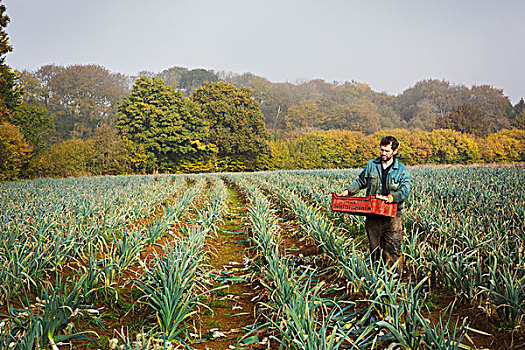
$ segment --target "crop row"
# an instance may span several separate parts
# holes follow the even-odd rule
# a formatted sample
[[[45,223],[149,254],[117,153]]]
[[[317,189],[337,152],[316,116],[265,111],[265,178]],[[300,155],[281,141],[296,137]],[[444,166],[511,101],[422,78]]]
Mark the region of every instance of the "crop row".
[[[177,238],[171,228],[178,221],[197,197],[204,193],[205,178],[201,177],[158,176],[149,178],[149,182],[140,177],[124,180],[120,178],[100,178],[93,182],[106,186],[109,196],[84,178],[86,186],[64,184],[65,189],[56,184],[55,192],[46,193],[49,202],[32,196],[39,189],[30,183],[8,184],[14,187],[1,189],[10,196],[3,210],[4,215],[19,203],[29,212],[37,213],[30,218],[11,215],[4,216],[1,257],[7,262],[0,269],[4,302],[10,315],[4,315],[0,336],[0,346],[18,349],[40,348],[48,344],[53,347],[74,339],[94,341],[92,331],[75,331],[69,328],[80,315],[92,314],[96,318],[100,313],[98,300],[112,290],[118,301],[119,275],[130,266],[142,266],[134,282],[142,292],[142,298],[157,312],[164,345],[177,337],[180,341],[181,324],[190,316],[197,296],[192,295],[203,267],[202,241],[220,218],[224,209],[225,188],[221,180],[215,179],[210,204],[201,210],[196,224],[182,231],[183,237]],[[150,245],[166,234],[173,235],[176,243],[168,246],[150,262],[142,261],[139,255],[146,245]],[[162,273],[173,280],[164,288],[179,288],[179,299],[175,302],[174,289],[163,289],[155,284],[163,280]],[[118,225],[104,225],[105,217],[120,212],[122,220]],[[70,199],[79,203],[79,197],[85,197],[83,210],[75,210],[79,206],[68,206],[67,191]],[[186,179],[194,184],[180,193],[175,201],[171,199],[184,185]],[[111,209],[101,210],[109,200]],[[29,194],[21,195],[24,184]],[[178,316],[173,315],[172,310],[178,310]],[[40,206],[44,213],[36,212]]]
[[[437,324],[425,317],[422,288],[424,280],[416,284],[403,283],[394,272],[381,264],[373,264],[352,246],[351,242],[341,238],[341,233],[316,209],[310,206],[292,192],[274,184],[279,182],[274,179],[273,183],[257,180],[256,183],[274,195],[292,211],[298,220],[303,222],[304,230],[312,239],[334,262],[349,282],[350,289],[366,297],[361,301],[348,304],[347,302],[324,301],[323,305],[330,305],[332,311],[318,321],[315,328],[325,330],[330,324],[334,333],[339,329],[344,331],[338,337],[359,348],[372,348],[377,344],[390,344],[423,349],[449,349],[458,347],[468,328],[465,323],[450,327],[451,309],[440,318]],[[298,346],[291,344],[295,348],[318,349],[325,348],[326,344],[320,347],[311,344]],[[319,285],[313,286],[303,281],[300,286],[308,285],[310,291],[321,291]],[[343,343],[338,342],[331,345],[335,348]],[[250,192],[255,192],[252,188]]]

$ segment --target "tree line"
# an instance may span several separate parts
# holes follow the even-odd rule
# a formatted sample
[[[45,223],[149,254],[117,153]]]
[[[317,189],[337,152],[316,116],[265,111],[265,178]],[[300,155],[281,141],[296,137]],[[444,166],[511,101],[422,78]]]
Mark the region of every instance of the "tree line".
[[[375,92],[366,84],[355,82],[327,82],[321,79],[295,83],[274,83],[250,73],[239,74],[173,67],[158,73],[145,71],[134,77],[110,71],[96,64],[63,66],[45,65],[34,71],[15,72],[4,63],[5,55],[12,50],[4,29],[9,22],[4,6],[0,6],[0,179],[6,180],[25,177],[167,172],[233,171],[273,169],[357,167],[374,155],[378,136],[388,133],[396,135],[403,143],[399,154],[407,164],[523,161],[523,131],[525,127],[525,105],[523,98],[513,106],[502,90],[486,85],[468,87],[434,79],[420,81],[397,96]]]
[[[378,146],[382,137],[393,134],[400,142],[398,157],[402,162],[409,165],[428,164],[460,164],[514,162],[525,162],[525,130],[513,129],[502,129],[485,137],[480,137],[448,129],[435,129],[431,131],[412,131],[404,129],[383,130],[369,135],[360,132],[341,130],[315,131],[303,134],[297,138],[271,141],[271,156],[268,169],[313,169],[336,168],[352,168],[364,166],[367,161],[378,156]]]

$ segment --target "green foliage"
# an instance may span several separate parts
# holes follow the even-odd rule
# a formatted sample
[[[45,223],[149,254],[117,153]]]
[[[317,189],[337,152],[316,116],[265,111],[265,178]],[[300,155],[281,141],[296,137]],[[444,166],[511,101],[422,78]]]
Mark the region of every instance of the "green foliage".
[[[54,133],[55,129],[54,118],[45,107],[22,102],[14,111],[14,113],[8,119],[9,122],[19,127],[28,143],[29,143],[33,146],[35,154],[39,154],[49,147],[50,136]]]
[[[222,82],[206,83],[192,94],[191,99],[199,106],[203,116],[210,127],[209,142],[215,142],[218,149],[218,160],[227,158],[237,159],[246,165],[245,169],[238,168],[237,170],[252,170],[256,164],[250,164],[253,159],[260,155],[267,154],[269,150],[267,141],[268,135],[258,103],[252,99],[253,91],[247,88],[238,88],[233,84]],[[221,168],[220,163],[217,168]]]
[[[521,114],[522,114],[523,111],[525,111],[525,101],[522,96],[522,98],[513,106],[514,110],[514,114],[517,116]]]
[[[5,30],[10,20],[8,16],[5,13],[6,9],[5,5],[0,5],[0,122],[6,121],[6,117],[10,115],[13,109],[19,104],[22,93],[22,89],[17,83],[19,75],[11,70],[9,66],[5,64],[5,55],[13,49],[8,42],[8,36]]]
[[[201,86],[206,82],[215,82],[219,80],[218,76],[214,72],[203,69],[195,69],[183,71],[180,75],[178,87],[184,90],[189,94]]]
[[[514,121],[512,126],[516,128],[521,130],[525,130],[525,108],[521,113],[517,115]]]
[[[8,42],[8,36],[5,30],[10,20],[8,16],[5,13],[6,9],[5,5],[0,5],[0,56],[3,62],[4,58],[2,57],[7,53],[13,50],[11,46]]]
[[[26,143],[22,134],[17,126],[4,122],[0,122],[0,180],[11,180],[19,177],[21,170],[28,162],[32,150],[31,146]]]
[[[145,150],[154,157],[160,170],[165,171],[175,171],[181,162],[188,161],[203,155],[212,155],[216,150],[216,146],[208,139],[208,127],[199,110],[189,99],[185,98],[182,92],[165,85],[160,79],[142,77],[136,81],[131,93],[120,105],[117,126],[124,137],[138,145],[143,145]]]
[[[89,175],[90,174],[92,160],[95,156],[96,151],[91,142],[77,138],[73,138],[56,145],[53,145],[45,155],[39,158],[38,164],[42,167],[38,169],[42,174],[46,174],[65,177],[70,176],[76,176]]]

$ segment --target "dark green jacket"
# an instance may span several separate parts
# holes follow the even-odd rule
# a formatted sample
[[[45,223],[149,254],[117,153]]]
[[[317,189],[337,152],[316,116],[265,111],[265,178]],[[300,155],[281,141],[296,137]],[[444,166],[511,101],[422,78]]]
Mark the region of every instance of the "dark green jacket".
[[[398,210],[403,209],[403,204],[409,195],[410,187],[410,175],[405,165],[400,162],[394,156],[394,161],[387,175],[386,184],[388,188],[387,192],[393,196],[395,203],[398,203]],[[382,190],[381,177],[381,158],[377,158],[369,161],[358,177],[347,189],[351,196],[356,194],[362,189],[367,189],[366,196],[373,194],[381,194]]]

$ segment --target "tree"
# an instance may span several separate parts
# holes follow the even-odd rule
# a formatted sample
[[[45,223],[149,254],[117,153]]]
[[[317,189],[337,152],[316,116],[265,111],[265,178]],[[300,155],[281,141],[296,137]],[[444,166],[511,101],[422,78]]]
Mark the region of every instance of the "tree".
[[[156,77],[162,79],[166,85],[172,86],[174,88],[179,88],[182,75],[186,73],[188,70],[187,68],[179,67],[175,66],[168,69],[167,69],[156,75]]]
[[[438,120],[436,124],[437,128],[445,128],[455,130],[464,133],[472,134],[478,136],[485,136],[489,133],[490,123],[486,115],[476,106],[469,103],[465,103],[453,109],[453,111],[447,116]]]
[[[334,106],[329,112],[323,125],[323,129],[341,129],[353,131],[358,131],[369,134],[378,131],[380,128],[380,124],[381,116],[378,111],[377,106],[367,98],[364,97],[351,104]]]
[[[229,157],[235,159],[241,158],[245,163],[249,163],[248,170],[256,166],[257,156],[268,154],[268,135],[258,103],[252,99],[253,91],[247,88],[238,88],[230,83],[220,81],[213,83],[206,83],[192,94],[191,98],[202,110],[203,116],[210,126],[210,136],[209,140],[218,146],[218,157]]]
[[[93,174],[93,162],[96,152],[93,143],[89,140],[85,140],[77,138],[73,138],[51,146],[46,153],[36,158],[32,164],[32,170],[33,174],[37,174],[49,176],[58,176],[62,177],[73,176],[84,176]]]
[[[19,127],[24,136],[25,140],[32,145],[35,154],[39,154],[50,146],[50,136],[54,133],[55,129],[54,120],[45,107],[23,102],[14,110],[14,112],[11,117],[7,118],[9,122]]]
[[[501,130],[500,130],[496,133],[492,134],[495,139],[496,139],[500,136],[505,137],[516,140],[519,142],[519,154],[517,159],[514,159],[520,161],[525,161],[525,129],[514,129],[506,130],[508,129],[503,129]],[[525,112],[522,112],[522,116],[525,113]]]
[[[432,105],[428,101],[422,100],[417,105],[417,109],[416,113],[412,119],[410,119],[409,124],[411,127],[417,130],[427,131],[431,131],[435,127],[437,116],[433,109]]]
[[[427,134],[423,132],[415,132],[404,129],[395,129],[393,130],[383,130],[373,134],[371,137],[373,141],[374,151],[376,152],[382,138],[389,135],[394,135],[400,144],[397,158],[404,163],[409,165],[424,164],[428,162],[432,155],[432,147],[427,141],[422,138],[422,135]],[[375,152],[374,157],[379,155]]]
[[[519,142],[521,141],[499,132],[490,135],[484,140],[480,142],[480,151],[482,159],[486,162],[503,162],[522,161],[521,156],[523,153],[523,145]]]
[[[319,120],[320,116],[318,110],[318,106],[314,100],[301,100],[298,105],[293,105],[289,107],[287,115],[285,117],[286,125],[287,129],[294,130],[298,129],[302,131],[311,131],[315,126],[319,124]]]
[[[11,123],[18,126],[24,135],[26,141],[33,145],[34,156],[39,155],[48,148],[51,142],[56,141],[56,133],[54,116],[50,112],[47,107],[49,99],[50,93],[43,81],[36,77],[33,73],[26,71],[21,71],[19,83],[23,84],[24,90],[21,103],[14,110],[10,117],[6,119]]]
[[[465,95],[466,87],[461,85],[455,86],[444,80],[430,79],[417,82],[414,86],[407,89],[396,98],[399,112],[401,116],[405,121],[409,121],[413,118],[418,115],[419,110],[418,106],[423,103],[431,107],[432,112],[438,117],[444,117],[451,112],[453,108],[465,102]]]
[[[525,130],[525,108],[520,114],[516,116],[515,120],[514,120],[512,125],[513,127],[521,130]]]
[[[469,103],[479,108],[485,117],[485,121],[489,124],[489,132],[494,132],[503,128],[508,128],[510,125],[510,119],[513,115],[514,111],[513,107],[508,97],[504,95],[502,89],[497,89],[489,85],[474,85],[468,92],[468,103]]]
[[[514,114],[517,116],[521,114],[525,109],[525,102],[523,98],[519,98],[521,99],[513,106],[514,110]]]
[[[476,142],[470,137],[457,131],[445,129],[436,129],[429,133],[423,132],[419,134],[423,142],[430,144],[432,151],[432,155],[429,160],[431,163],[446,164],[464,164],[473,163],[479,159],[479,150]]]
[[[179,80],[179,88],[183,89],[189,94],[199,87],[205,82],[215,82],[219,80],[217,74],[212,71],[210,71],[203,69],[194,69],[181,72]]]
[[[22,93],[21,87],[17,85],[18,75],[14,72],[13,72],[9,66],[5,64],[5,56],[8,52],[12,51],[12,47],[8,44],[8,36],[5,30],[10,20],[8,16],[5,13],[6,9],[5,5],[0,5],[0,121],[5,121],[7,117],[11,114],[14,108],[19,104]]]
[[[198,108],[179,90],[175,90],[171,87],[165,85],[159,78],[152,78],[142,77],[136,81],[131,94],[120,104],[119,109],[117,127],[125,138],[138,145],[143,145],[146,151],[155,158],[160,169],[164,171],[176,170],[178,164],[185,159],[213,154],[216,150],[215,144],[209,142],[208,127]]]
[[[88,138],[93,135],[95,129],[104,124],[112,125],[115,121],[115,117],[118,103],[129,91],[129,79],[122,74],[112,73],[102,66],[92,64],[90,65],[73,65],[65,67],[52,65],[43,66],[28,77],[24,76],[24,80],[29,82],[28,87],[28,103],[32,100],[42,101],[55,119],[56,129],[61,139],[68,139],[73,137]]]
[[[20,73],[19,83],[24,87],[24,93],[22,97],[23,101],[28,104],[35,105],[41,107],[47,108],[49,100],[51,93],[47,85],[47,81],[39,77],[35,71],[35,73],[25,70]],[[39,71],[43,69],[41,68]]]
[[[103,125],[96,129],[94,135],[90,140],[95,150],[92,168],[92,172],[96,174],[105,174],[116,175],[131,172],[140,172],[147,162],[148,158],[144,151],[141,156],[139,151],[135,148],[131,142],[123,139],[116,128],[108,125]]]
[[[26,143],[22,134],[17,126],[4,122],[0,122],[0,180],[11,180],[19,177],[21,171],[24,166],[28,164],[32,149],[31,146]]]

